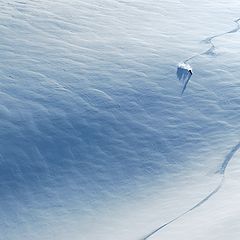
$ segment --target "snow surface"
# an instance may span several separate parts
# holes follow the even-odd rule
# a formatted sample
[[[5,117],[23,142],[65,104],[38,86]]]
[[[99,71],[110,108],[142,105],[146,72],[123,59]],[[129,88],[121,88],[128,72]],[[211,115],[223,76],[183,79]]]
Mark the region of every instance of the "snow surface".
[[[239,239],[240,219],[239,192],[240,182],[239,147],[240,107],[240,59],[239,4],[237,0],[202,1],[190,0],[90,0],[58,0],[54,1],[40,0],[0,0],[0,37],[0,101],[0,135],[0,184],[0,240],[131,240],[146,239],[180,240],[205,239],[212,240]],[[187,60],[195,71],[181,97],[182,85],[176,77],[176,65]],[[165,224],[167,225],[149,236],[156,230]]]

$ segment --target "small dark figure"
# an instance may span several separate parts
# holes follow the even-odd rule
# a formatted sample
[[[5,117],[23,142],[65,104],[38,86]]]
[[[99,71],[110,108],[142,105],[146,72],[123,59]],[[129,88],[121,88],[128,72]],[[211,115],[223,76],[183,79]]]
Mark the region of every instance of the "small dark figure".
[[[189,72],[192,76],[192,70],[189,70]]]

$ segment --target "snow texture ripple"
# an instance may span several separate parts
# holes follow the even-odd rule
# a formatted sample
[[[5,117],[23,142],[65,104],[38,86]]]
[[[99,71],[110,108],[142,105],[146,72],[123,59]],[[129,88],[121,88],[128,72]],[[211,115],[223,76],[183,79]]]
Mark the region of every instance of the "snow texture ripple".
[[[117,0],[0,0],[0,103],[0,240],[124,240],[139,239],[178,216],[204,198],[215,189],[228,164],[224,186],[214,198],[159,232],[163,240],[191,239],[182,235],[196,232],[195,226],[203,227],[198,239],[215,240],[218,232],[219,240],[232,239],[232,227],[239,229],[239,203],[225,207],[231,200],[240,199],[238,182],[239,166],[233,168],[231,155],[222,163],[223,158],[239,139],[240,120],[240,54],[240,34],[230,34],[239,31],[239,2],[235,0],[210,1],[174,0],[148,0]],[[183,59],[206,51],[206,44],[200,44],[200,40],[227,29],[233,18],[238,26],[227,34],[207,40],[209,47],[217,46],[218,57],[213,60],[206,53],[182,65],[178,74],[184,79],[189,74],[190,64],[194,66],[191,85],[181,98],[182,84],[176,84],[176,66]],[[215,211],[212,202],[230,212]],[[216,218],[208,223],[211,215]],[[223,214],[215,217],[216,212]],[[165,234],[175,235],[169,238]],[[152,238],[158,237],[157,233]]]

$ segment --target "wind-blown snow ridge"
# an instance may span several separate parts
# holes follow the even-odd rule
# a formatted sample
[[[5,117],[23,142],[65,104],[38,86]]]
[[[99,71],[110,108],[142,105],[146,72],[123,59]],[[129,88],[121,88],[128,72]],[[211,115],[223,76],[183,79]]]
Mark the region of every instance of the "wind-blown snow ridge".
[[[200,56],[205,55],[215,55],[214,51],[216,48],[213,42],[214,39],[225,35],[234,33],[238,32],[240,28],[240,23],[239,25],[240,18],[237,19],[233,21],[238,25],[233,29],[229,31],[219,34],[214,35],[203,40],[202,41],[202,42],[210,45],[210,48],[203,52],[199,54],[194,55],[183,61],[185,64],[189,62],[191,60]],[[188,78],[188,79],[184,84],[182,91],[182,95],[183,94],[189,82],[190,78]]]
[[[236,152],[240,149],[240,141],[238,144],[233,147],[231,151],[227,154],[218,171],[216,172],[222,175],[222,177],[219,184],[218,184],[216,188],[203,199],[191,208],[173,219],[166,223],[162,225],[153,231],[143,238],[143,240],[149,239],[152,236],[160,230],[174,222],[190,212],[195,209],[199,207],[208,200],[215,194],[220,190],[223,185],[225,174],[226,169],[231,160]]]

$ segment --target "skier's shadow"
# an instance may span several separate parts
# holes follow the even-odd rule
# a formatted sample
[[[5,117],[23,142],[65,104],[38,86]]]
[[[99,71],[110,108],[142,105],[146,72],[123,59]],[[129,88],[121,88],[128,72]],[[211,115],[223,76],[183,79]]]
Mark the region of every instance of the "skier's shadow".
[[[183,85],[182,93],[180,94],[183,94],[191,77],[192,75],[189,70],[180,66],[178,66],[177,71],[177,77],[178,79]]]

